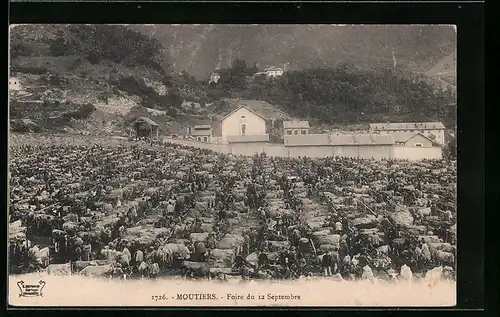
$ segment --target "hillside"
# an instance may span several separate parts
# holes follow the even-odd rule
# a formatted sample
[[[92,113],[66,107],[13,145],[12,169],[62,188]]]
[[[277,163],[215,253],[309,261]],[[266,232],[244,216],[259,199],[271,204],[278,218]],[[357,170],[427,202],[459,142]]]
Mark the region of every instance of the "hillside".
[[[395,59],[398,66],[421,72],[428,71],[442,59],[456,50],[456,33],[452,26],[407,25],[237,25],[135,25],[131,27],[157,39],[162,43],[172,59],[173,66],[179,71],[184,70],[200,79],[205,79],[214,69],[230,67],[233,61],[237,58],[244,60],[250,64],[257,63],[261,68],[271,65],[282,66],[286,63],[289,70],[324,67],[332,67],[344,63],[352,63],[364,68],[379,67],[392,67]]]
[[[318,125],[327,126],[362,124],[372,121],[440,120],[453,127],[455,118],[455,87],[440,77],[453,78],[453,68],[444,74],[440,69],[446,64],[454,37],[447,42],[443,40],[448,32],[446,28],[402,27],[377,26],[373,28],[358,26],[350,28],[319,26],[272,26],[250,27],[245,31],[239,26],[167,26],[79,25],[20,25],[11,29],[11,75],[21,79],[23,90],[10,95],[10,115],[12,119],[30,118],[45,128],[88,131],[106,134],[112,133],[127,134],[127,126],[136,116],[148,116],[157,121],[164,132],[179,133],[186,125],[215,122],[243,102],[270,119],[290,118],[307,119]],[[287,60],[287,72],[280,78],[267,81],[249,79],[248,75],[267,64],[278,64],[278,60]],[[214,86],[196,78],[211,73],[215,66],[223,67],[221,81]],[[375,54],[381,45],[390,49],[391,57],[388,62],[381,52]],[[177,44],[161,40],[169,29]],[[258,61],[232,58],[242,56],[257,56]],[[391,46],[395,48],[397,64],[394,68]],[[284,50],[280,41],[287,38],[288,49]],[[318,51],[316,55],[309,51],[313,48]],[[387,35],[383,42],[380,38],[381,34]],[[416,71],[414,61],[419,61]],[[218,53],[209,53],[215,48]]]
[[[10,102],[10,115],[12,119],[30,117],[46,128],[53,129],[73,128],[105,132],[113,131],[117,133],[126,131],[126,119],[130,119],[130,113],[153,116],[158,120],[163,130],[167,131],[173,126],[180,111],[182,102],[185,97],[195,98],[200,92],[195,89],[185,90],[187,80],[173,71],[159,42],[124,26],[114,25],[19,25],[11,28],[11,59],[10,67],[11,75],[20,79],[23,90],[12,95]],[[87,110],[76,116],[84,106]]]
[[[441,79],[446,82],[456,86],[456,53],[451,53],[443,58],[430,69],[425,73],[428,75],[437,78]]]

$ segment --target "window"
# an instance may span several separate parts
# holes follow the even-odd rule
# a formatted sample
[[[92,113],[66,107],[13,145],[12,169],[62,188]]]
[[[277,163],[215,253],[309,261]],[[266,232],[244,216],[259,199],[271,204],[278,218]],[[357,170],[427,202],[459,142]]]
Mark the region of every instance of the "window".
[[[301,130],[301,134],[303,135],[307,134],[307,131],[305,130]]]
[[[201,142],[202,140],[203,139],[199,136],[196,138],[198,139],[196,140]]]
[[[298,130],[294,130],[294,134],[297,135],[298,134]]]
[[[246,135],[246,124],[242,124],[241,127],[241,135]]]
[[[204,137],[203,138],[203,142],[208,143],[208,137],[206,136]]]
[[[287,135],[292,135],[292,131],[290,130],[285,131],[287,132]]]
[[[422,144],[420,143],[415,143],[415,147],[422,147]]]
[[[239,118],[244,119],[247,117],[244,115],[243,115]]]

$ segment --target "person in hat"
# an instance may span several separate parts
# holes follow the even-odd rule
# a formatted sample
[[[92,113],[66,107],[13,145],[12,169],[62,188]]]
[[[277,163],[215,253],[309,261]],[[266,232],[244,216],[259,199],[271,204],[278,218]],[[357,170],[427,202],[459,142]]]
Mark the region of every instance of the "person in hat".
[[[373,232],[371,236],[369,237],[369,241],[371,245],[373,248],[377,248],[379,246],[380,242],[380,238],[377,233],[378,232]]]

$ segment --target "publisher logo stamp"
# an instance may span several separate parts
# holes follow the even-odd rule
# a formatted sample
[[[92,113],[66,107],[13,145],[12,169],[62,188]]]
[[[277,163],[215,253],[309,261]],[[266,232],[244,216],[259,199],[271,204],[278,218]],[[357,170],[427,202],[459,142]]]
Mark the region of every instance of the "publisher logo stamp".
[[[41,280],[36,284],[28,284],[21,280],[17,282],[20,291],[19,296],[20,297],[43,297],[43,295],[42,291],[46,284],[46,282],[42,280]]]

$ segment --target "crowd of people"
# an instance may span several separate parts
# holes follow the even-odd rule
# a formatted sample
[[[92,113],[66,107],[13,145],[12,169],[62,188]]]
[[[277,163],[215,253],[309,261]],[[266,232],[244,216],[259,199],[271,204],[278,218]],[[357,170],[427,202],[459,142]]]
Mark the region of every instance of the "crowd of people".
[[[456,162],[443,160],[415,162],[331,157],[321,159],[268,157],[262,153],[253,157],[227,155],[181,145],[140,140],[96,140],[89,137],[50,137],[33,139],[29,136],[18,137],[10,146],[9,262],[11,274],[43,269],[53,273],[70,272],[95,276],[114,276],[122,278],[180,275],[188,277],[218,277],[223,279],[236,276],[246,279],[292,279],[304,276],[326,275],[344,279],[373,278],[395,279],[408,276],[408,271],[419,277],[439,266],[447,277],[454,277],[456,234]]]

